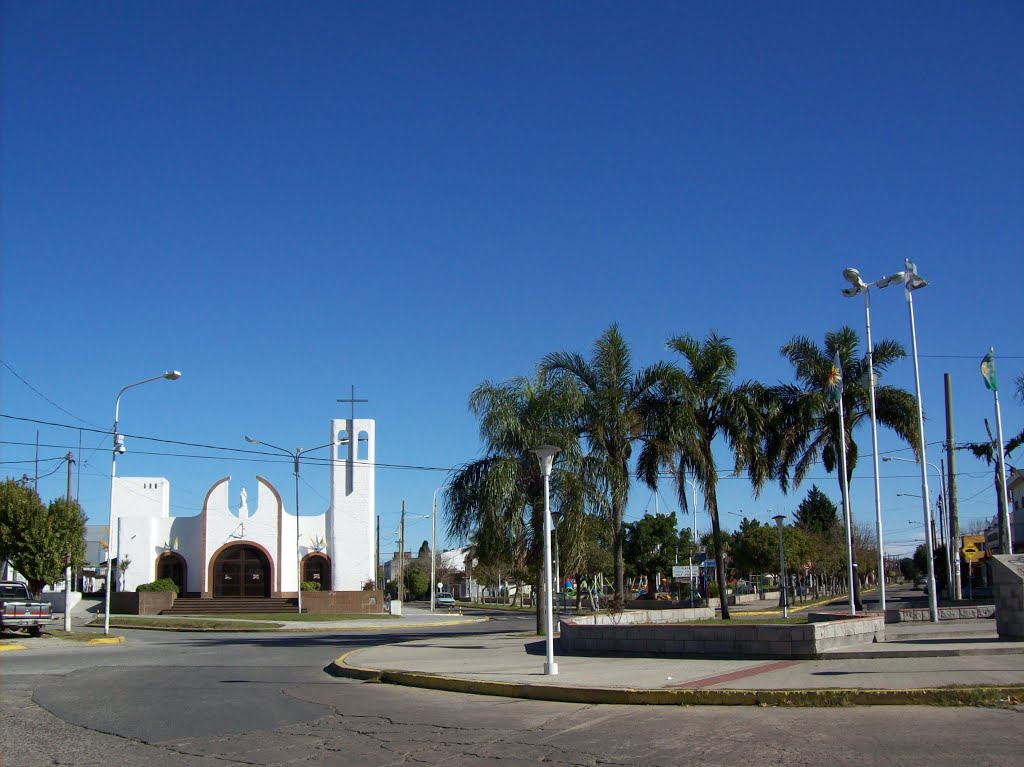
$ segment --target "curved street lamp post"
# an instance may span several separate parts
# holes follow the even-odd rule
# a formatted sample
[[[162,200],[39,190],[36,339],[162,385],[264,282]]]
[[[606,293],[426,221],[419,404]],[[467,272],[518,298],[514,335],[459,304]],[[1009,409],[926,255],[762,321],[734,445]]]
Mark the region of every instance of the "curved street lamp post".
[[[107,538],[107,563],[105,577],[104,635],[109,635],[109,622],[111,591],[112,538],[114,526],[114,498],[116,479],[116,464],[117,456],[125,452],[123,436],[118,433],[119,413],[119,404],[121,397],[128,389],[159,380],[178,380],[182,375],[180,371],[170,370],[162,374],[127,385],[120,390],[115,400],[114,422],[113,427],[111,486]],[[117,557],[123,556],[119,549]]]

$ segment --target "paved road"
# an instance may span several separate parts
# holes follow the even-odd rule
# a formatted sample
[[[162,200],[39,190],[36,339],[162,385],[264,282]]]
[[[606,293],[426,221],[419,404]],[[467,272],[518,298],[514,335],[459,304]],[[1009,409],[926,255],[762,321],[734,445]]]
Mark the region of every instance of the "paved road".
[[[1024,748],[1024,720],[1019,709],[856,708],[852,709],[650,708],[564,704],[476,697],[333,679],[321,669],[344,650],[403,638],[381,634],[194,634],[129,632],[126,645],[93,647],[62,645],[52,650],[35,649],[2,655],[1,731],[4,767],[117,765],[121,767],[180,765],[369,765],[430,764],[471,765],[500,760],[503,765],[676,765],[684,763],[763,765],[823,764],[842,765],[961,765],[966,752],[990,765],[1018,765]],[[532,628],[530,617],[502,616],[495,623],[458,627],[459,634]],[[440,643],[455,632],[450,628],[406,632],[403,636],[431,634]]]

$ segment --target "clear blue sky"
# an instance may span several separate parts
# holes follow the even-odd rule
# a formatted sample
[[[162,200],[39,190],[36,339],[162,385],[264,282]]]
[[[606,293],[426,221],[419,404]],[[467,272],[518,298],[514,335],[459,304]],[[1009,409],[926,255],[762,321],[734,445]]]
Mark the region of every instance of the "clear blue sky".
[[[734,339],[743,379],[792,380],[778,347],[798,333],[817,339],[846,323],[863,332],[863,302],[841,297],[843,267],[855,266],[871,281],[914,259],[930,284],[915,300],[931,461],[944,437],[942,373],[953,373],[957,441],[980,440],[993,403],[977,369],[989,345],[997,348],[1007,434],[1024,420],[1008,384],[1024,367],[1020,296],[1024,210],[1024,6],[1020,3],[562,3],[9,2],[2,5],[2,360],[45,398],[0,367],[0,412],[7,416],[109,430],[115,395],[126,384],[177,367],[185,377],[132,389],[121,402],[124,433],[244,450],[245,433],[289,448],[322,444],[352,385],[370,402],[356,411],[378,422],[377,498],[387,552],[403,498],[411,514],[426,514],[444,470],[479,456],[480,444],[466,398],[476,383],[530,373],[545,352],[584,351],[613,320],[619,322],[639,365],[670,358],[663,345],[670,335],[716,330]],[[211,483],[230,474],[232,499],[262,473],[291,501],[290,462],[130,438],[118,474],[170,478],[174,514],[196,514]],[[37,428],[43,475],[69,447],[78,454],[79,431],[0,418],[0,461],[5,475],[31,474]],[[895,494],[921,492],[914,465],[882,464],[886,535],[896,552],[922,538],[920,501]],[[724,479],[719,490],[724,524],[795,508],[811,481],[787,497],[770,488],[756,501],[744,479]],[[110,466],[106,437],[84,432],[80,499],[94,522],[106,520]],[[960,454],[961,515],[967,522],[994,514],[990,469]],[[898,287],[873,296],[873,332],[910,344],[906,304]],[[869,431],[856,434],[864,456],[852,487],[855,517],[874,526]],[[327,473],[305,467],[302,508],[310,513],[326,508]],[[635,485],[629,519],[654,506],[649,489]],[[39,480],[45,501],[63,493],[63,472]],[[910,361],[891,370],[888,381],[913,389]],[[837,480],[820,469],[812,480],[837,500]],[[429,537],[429,522],[410,519],[408,541]],[[660,507],[678,508],[667,482]],[[881,451],[902,448],[883,433]]]

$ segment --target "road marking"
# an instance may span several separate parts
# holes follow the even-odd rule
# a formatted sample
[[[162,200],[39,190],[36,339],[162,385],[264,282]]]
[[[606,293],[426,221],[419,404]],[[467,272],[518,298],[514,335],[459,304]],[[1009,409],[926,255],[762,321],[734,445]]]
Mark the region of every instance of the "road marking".
[[[84,643],[90,645],[115,644],[124,643],[125,639],[123,636],[114,636],[112,637],[102,637],[88,640]]]
[[[14,643],[16,644],[0,644],[0,652],[20,650],[24,650],[28,648],[23,645]]]
[[[670,686],[674,688],[687,689],[700,689],[723,683],[753,676],[797,665],[800,661],[780,661],[765,664],[737,671],[699,679]]]

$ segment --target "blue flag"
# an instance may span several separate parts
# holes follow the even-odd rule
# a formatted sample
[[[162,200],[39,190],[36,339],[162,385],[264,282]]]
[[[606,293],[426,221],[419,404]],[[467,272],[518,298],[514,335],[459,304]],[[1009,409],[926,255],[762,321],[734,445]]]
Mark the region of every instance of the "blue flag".
[[[838,350],[837,350],[830,370],[826,382],[829,399],[836,402],[840,401],[843,391],[843,378],[840,358]]]

